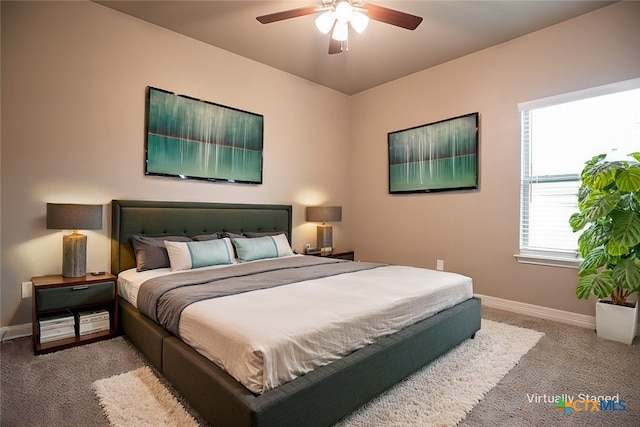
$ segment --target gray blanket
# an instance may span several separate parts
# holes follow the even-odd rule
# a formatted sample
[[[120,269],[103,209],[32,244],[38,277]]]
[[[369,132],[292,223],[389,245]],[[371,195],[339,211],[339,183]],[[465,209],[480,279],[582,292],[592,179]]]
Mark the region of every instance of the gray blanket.
[[[348,261],[336,259],[306,256],[273,259],[235,265],[219,269],[197,269],[147,280],[140,287],[137,299],[138,310],[175,335],[179,337],[178,326],[181,313],[189,305],[198,301],[289,284],[300,281],[309,280],[380,267],[384,264]]]

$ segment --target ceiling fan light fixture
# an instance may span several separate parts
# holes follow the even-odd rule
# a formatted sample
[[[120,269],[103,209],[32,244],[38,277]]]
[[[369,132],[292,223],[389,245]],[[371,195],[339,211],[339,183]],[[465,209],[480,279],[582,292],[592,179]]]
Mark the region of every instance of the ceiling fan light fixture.
[[[369,17],[363,13],[354,10],[352,17],[350,21],[351,25],[357,33],[362,33],[366,28],[369,22]]]
[[[315,23],[319,31],[323,34],[328,34],[333,26],[335,19],[333,11],[329,10],[330,11],[325,12],[316,18]]]
[[[349,2],[350,1],[341,1],[336,5],[335,10],[335,17],[338,22],[343,22],[345,23],[351,21],[353,14],[353,8]]]
[[[328,53],[333,54],[348,51],[349,26],[356,32],[361,33],[366,29],[370,20],[381,22],[409,30],[415,30],[422,21],[422,17],[413,15],[389,8],[363,3],[367,0],[320,0],[322,5],[299,7],[256,17],[261,24],[266,24],[299,17],[318,14],[315,20],[316,26],[322,34],[332,33],[329,45]]]
[[[347,41],[348,39],[348,23],[347,21],[341,22],[343,21],[337,21],[332,34],[332,38],[335,40],[340,41]]]

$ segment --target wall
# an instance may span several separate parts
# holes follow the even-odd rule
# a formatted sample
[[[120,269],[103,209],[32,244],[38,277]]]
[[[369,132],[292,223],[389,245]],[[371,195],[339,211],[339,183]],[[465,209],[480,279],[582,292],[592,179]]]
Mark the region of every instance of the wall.
[[[304,205],[325,204],[344,205],[343,221],[334,227],[334,238],[347,244],[349,223],[348,189],[344,184],[348,176],[349,97],[337,92],[90,2],[2,2],[2,65],[1,254],[1,326],[30,323],[31,299],[21,299],[19,283],[37,275],[60,273],[63,231],[45,229],[46,202],[93,203],[105,204],[103,230],[88,231],[88,270],[109,270],[110,200],[115,199],[182,200],[229,202],[279,203],[294,204],[294,249],[315,241],[315,225],[304,223]],[[191,181],[144,176],[144,135],[145,89],[148,85],[265,115],[264,185],[253,186]],[[335,165],[330,175],[323,174],[325,164]],[[318,116],[333,126],[319,126]]]
[[[624,2],[350,97],[89,2],[1,2],[2,33],[1,176],[1,259],[0,264],[1,326],[29,323],[31,299],[20,299],[20,283],[35,275],[60,273],[62,232],[45,229],[45,202],[105,203],[104,229],[88,232],[88,269],[109,269],[109,201],[117,198],[238,202],[289,203],[294,204],[294,248],[315,240],[313,225],[304,223],[303,206],[322,203],[343,205],[343,222],[334,225],[335,239],[356,250],[358,259],[398,263],[434,268],[437,259],[445,259],[445,269],[471,275],[479,293],[593,316],[593,303],[574,298],[576,270],[518,264],[513,257],[518,250],[520,142],[517,103],[640,76],[637,42],[640,37],[640,3]],[[265,115],[265,163],[263,186],[215,184],[143,176],[144,94],[150,85]],[[481,188],[476,192],[398,196],[387,195],[387,133],[475,111],[481,112]],[[334,124],[330,129],[317,125],[320,115]],[[323,176],[324,164],[332,163],[332,173]]]
[[[353,96],[351,155],[353,159],[350,178],[352,199],[351,209],[353,221],[351,235],[358,258],[362,259],[435,268],[437,259],[444,259],[445,270],[459,272],[473,277],[476,293],[587,315],[594,315],[593,301],[578,300],[574,294],[578,276],[574,269],[519,264],[513,256],[519,250],[520,117],[517,103],[639,77],[640,2],[622,2],[494,47],[461,58]],[[387,190],[387,133],[476,111],[480,113],[480,191],[421,195],[388,195]]]

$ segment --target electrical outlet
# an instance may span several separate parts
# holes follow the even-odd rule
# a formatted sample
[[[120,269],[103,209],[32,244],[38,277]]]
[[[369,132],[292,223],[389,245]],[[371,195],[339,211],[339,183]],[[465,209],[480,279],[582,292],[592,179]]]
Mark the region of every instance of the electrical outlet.
[[[438,259],[437,262],[436,268],[439,272],[440,271],[444,270],[444,260],[442,260]]]
[[[32,284],[31,280],[26,282],[22,282],[21,284],[22,288],[22,298],[28,298],[32,296]]]

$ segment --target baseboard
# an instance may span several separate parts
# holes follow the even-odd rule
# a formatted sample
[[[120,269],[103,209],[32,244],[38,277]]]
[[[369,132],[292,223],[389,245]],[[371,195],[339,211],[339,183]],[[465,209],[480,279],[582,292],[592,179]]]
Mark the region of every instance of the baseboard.
[[[32,334],[32,323],[25,323],[27,324],[15,325],[0,328],[0,341],[5,341],[17,338],[19,338],[33,335]]]
[[[498,298],[479,294],[474,295],[482,300],[482,305],[493,308],[544,319],[551,320],[563,323],[595,330],[595,316],[584,315],[525,303]]]

